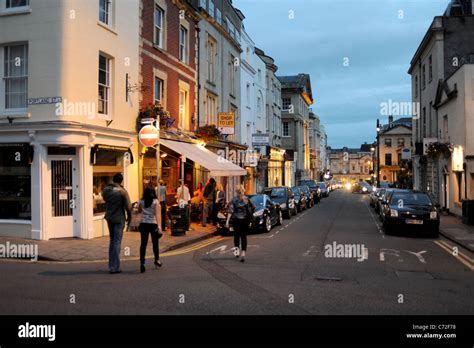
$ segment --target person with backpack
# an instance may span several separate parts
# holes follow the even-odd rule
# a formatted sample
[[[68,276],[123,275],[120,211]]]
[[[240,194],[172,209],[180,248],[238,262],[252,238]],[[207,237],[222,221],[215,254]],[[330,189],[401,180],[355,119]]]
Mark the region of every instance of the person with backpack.
[[[249,231],[251,221],[255,210],[255,206],[247,196],[245,196],[245,188],[239,184],[236,190],[236,195],[229,204],[228,216],[227,217],[226,228],[230,228],[230,222],[232,221],[234,232],[234,240],[235,254],[236,258],[241,257],[241,262],[245,262],[247,246],[247,235]]]

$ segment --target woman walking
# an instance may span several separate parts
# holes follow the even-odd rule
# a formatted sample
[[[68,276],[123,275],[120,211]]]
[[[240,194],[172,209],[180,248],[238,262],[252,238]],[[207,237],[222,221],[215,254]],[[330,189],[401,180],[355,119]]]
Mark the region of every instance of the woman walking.
[[[158,241],[161,234],[158,223],[159,223],[160,205],[154,189],[150,187],[147,187],[144,192],[142,200],[139,203],[139,213],[141,213],[141,219],[139,229],[141,235],[140,256],[140,272],[144,273],[146,269],[145,266],[145,258],[149,235],[151,234],[151,236],[153,247],[153,251],[155,259],[154,263],[155,267],[161,267],[162,263],[159,259],[159,246]]]
[[[255,207],[248,197],[244,196],[245,188],[239,184],[236,190],[236,195],[229,204],[229,208],[226,226],[228,229],[232,220],[233,230],[234,228],[234,240],[235,254],[236,258],[241,257],[241,262],[245,262],[247,243],[247,235],[252,217],[255,210]]]

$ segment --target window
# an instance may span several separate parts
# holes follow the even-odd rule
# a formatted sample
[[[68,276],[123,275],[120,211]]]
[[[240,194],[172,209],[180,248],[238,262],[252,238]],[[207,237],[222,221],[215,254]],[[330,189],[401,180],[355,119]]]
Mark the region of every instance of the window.
[[[164,81],[159,78],[155,77],[154,90],[154,99],[155,103],[159,103],[159,104],[163,105],[162,101],[163,97],[164,87]]]
[[[283,110],[287,111],[288,110],[290,109],[291,103],[291,98],[283,98],[282,101],[282,106]]]
[[[418,97],[418,76],[415,76],[415,86],[414,89],[415,87],[414,95],[415,93],[415,98]]]
[[[289,137],[289,122],[283,122],[282,125],[283,136],[285,137]]]
[[[426,115],[426,107],[423,107],[422,114],[422,138],[425,138],[426,136],[426,128],[427,124]]]
[[[0,219],[31,220],[31,167],[30,162],[31,154],[29,144],[5,144],[0,144]]]
[[[109,26],[111,25],[111,9],[112,7],[111,0],[99,0],[99,21]]]
[[[250,107],[250,101],[251,97],[250,92],[250,83],[247,83],[246,86],[246,94],[247,106]]]
[[[449,128],[448,119],[448,115],[444,115],[443,118],[443,138],[444,142],[449,142]]]
[[[218,24],[222,25],[222,13],[219,8],[216,8],[216,20]]]
[[[164,10],[159,7],[160,6],[155,6],[154,17],[154,44],[159,47],[163,49],[164,37],[163,33],[164,31]]]
[[[123,164],[124,152],[103,150],[99,150],[95,155],[95,163],[93,166],[93,192],[92,196],[93,200],[93,211],[94,215],[99,215],[105,212],[105,202],[102,196],[103,189],[112,181],[114,175],[118,173],[123,173]]]
[[[206,100],[206,121],[208,125],[215,124],[217,124],[217,99],[214,95],[208,94]]]
[[[28,45],[13,45],[13,46],[4,46],[4,67],[5,105],[5,109],[27,109],[28,87]]]
[[[183,26],[180,26],[180,32],[179,51],[179,58],[182,62],[187,63],[188,59],[187,60],[188,51],[187,46],[188,46],[187,42],[188,38],[188,33],[187,29]]]
[[[28,6],[29,4],[29,0],[6,0],[6,8],[12,8]]]
[[[179,94],[179,120],[178,127],[181,129],[188,130],[188,119],[187,114],[188,116],[187,104],[188,94],[187,96],[187,91],[185,90],[180,89]]]
[[[212,83],[214,83],[216,78],[216,72],[215,74],[216,65],[217,45],[215,40],[210,37],[208,37],[207,46],[207,55],[208,77],[208,81]]]
[[[401,164],[402,158],[401,157],[401,153],[398,153],[397,156],[397,160],[398,162],[397,163],[398,165]]]
[[[102,55],[99,55],[99,83],[98,88],[99,86],[98,107],[98,113],[104,115],[109,115],[110,107],[110,59]]]
[[[425,89],[426,85],[426,72],[425,65],[423,65],[422,68],[422,88]]]
[[[404,147],[405,145],[405,143],[404,138],[398,138],[397,141],[399,147]]]
[[[387,166],[391,166],[392,164],[392,154],[385,154],[385,165]]]
[[[387,147],[391,147],[392,145],[392,139],[390,138],[386,138],[385,141],[385,146]]]
[[[262,80],[262,73],[261,69],[258,69],[258,80],[261,84]]]
[[[257,98],[257,117],[260,118],[262,117],[262,99],[259,95]]]
[[[429,77],[429,82],[431,82],[433,78],[433,70],[432,59],[432,55],[430,55],[429,58],[429,69],[428,73]]]
[[[206,4],[206,0],[199,0],[199,7],[206,9],[207,8]]]
[[[235,69],[234,62],[235,58],[231,53],[230,57],[229,68],[229,81],[230,87],[229,91],[230,95],[235,96]]]
[[[213,0],[209,0],[209,13],[213,18],[215,15],[215,7],[214,2]]]

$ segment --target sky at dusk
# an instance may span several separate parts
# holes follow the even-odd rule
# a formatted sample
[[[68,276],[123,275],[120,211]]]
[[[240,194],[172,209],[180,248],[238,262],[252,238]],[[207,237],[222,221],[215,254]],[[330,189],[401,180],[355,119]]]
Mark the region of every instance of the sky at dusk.
[[[434,17],[443,14],[450,0],[240,0],[233,0],[234,6],[242,10],[246,17],[244,24],[247,31],[258,47],[274,58],[279,68],[277,75],[294,75],[300,73],[310,73],[314,99],[313,109],[326,127],[329,145],[333,147],[359,147],[361,143],[374,141],[376,119],[380,118],[385,124],[387,116],[381,116],[381,104],[390,100],[397,102],[411,102],[411,86],[410,77],[407,73],[411,59]]]

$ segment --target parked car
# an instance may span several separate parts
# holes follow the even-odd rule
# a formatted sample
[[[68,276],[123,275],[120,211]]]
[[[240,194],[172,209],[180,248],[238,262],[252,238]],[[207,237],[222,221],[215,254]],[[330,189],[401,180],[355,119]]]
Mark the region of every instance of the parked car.
[[[369,194],[370,202],[370,206],[374,207],[374,209],[378,200],[378,197],[380,192],[380,188],[374,188],[372,192]]]
[[[298,186],[304,186],[304,185],[308,186],[309,190],[310,190],[314,197],[312,198],[314,199],[318,196],[319,198],[320,194],[320,188],[318,184],[315,180],[300,180]]]
[[[300,187],[295,186],[291,188],[294,194],[294,198],[295,202],[298,212],[300,212],[306,209],[307,203],[307,199],[304,193],[304,192],[301,191]]]
[[[378,193],[377,199],[375,203],[375,212],[378,214],[380,214],[380,208],[381,204],[380,203],[382,200],[386,190],[388,189],[384,188],[379,188]]]
[[[323,182],[319,182],[318,184],[320,188],[321,192],[321,196],[322,198],[327,197],[329,196],[329,192],[325,183]]]
[[[308,186],[304,185],[298,187],[300,188],[306,198],[306,208],[310,208],[314,206],[315,202],[314,201],[314,196],[312,192],[310,190]]]
[[[440,216],[437,207],[427,193],[409,190],[392,190],[387,195],[386,200],[383,204],[382,212],[383,226],[387,234],[394,234],[398,231],[409,231],[411,226],[416,230],[421,230],[425,233],[435,237],[439,235]]]
[[[380,201],[379,202],[379,218],[382,223],[383,221],[383,213],[384,205],[385,207],[388,203],[390,198],[389,197],[391,193],[396,192],[410,192],[410,190],[403,189],[387,188],[389,189],[385,189],[385,190]]]
[[[294,195],[292,191],[289,187],[283,186],[278,187],[269,187],[264,189],[262,193],[268,195],[273,202],[279,204],[281,210],[285,218],[291,218],[292,215],[297,215],[297,208],[295,204]]]
[[[279,205],[271,200],[269,196],[265,194],[258,194],[254,195],[250,195],[248,196],[252,202],[255,206],[255,211],[253,215],[253,231],[259,231],[263,230],[269,233],[273,226],[278,225],[282,225],[283,221],[283,215]]]
[[[352,189],[352,192],[355,193],[369,194],[373,191],[373,187],[371,185],[364,181],[362,181],[355,184]]]

